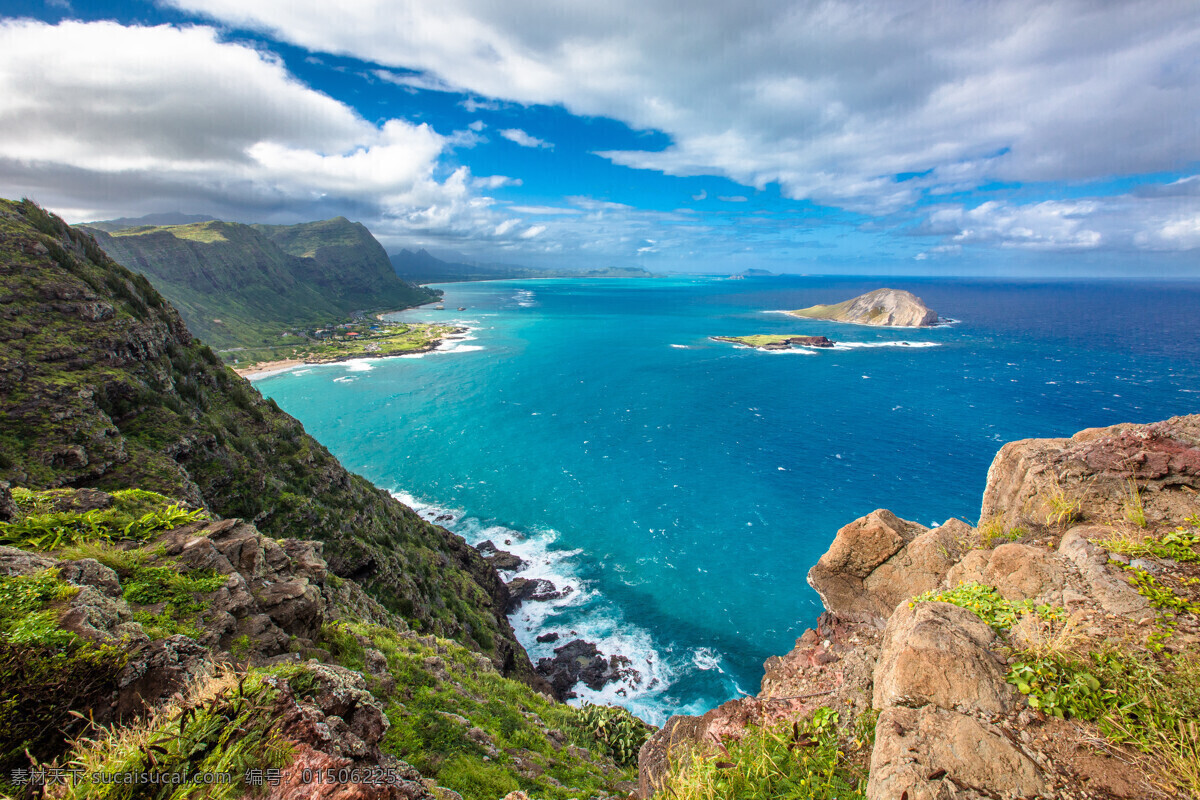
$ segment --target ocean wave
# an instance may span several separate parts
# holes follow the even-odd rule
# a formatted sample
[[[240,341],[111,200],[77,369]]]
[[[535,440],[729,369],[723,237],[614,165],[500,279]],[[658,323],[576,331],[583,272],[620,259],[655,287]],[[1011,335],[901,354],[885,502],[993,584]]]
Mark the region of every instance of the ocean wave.
[[[554,649],[578,638],[593,643],[603,656],[621,655],[629,659],[636,673],[594,691],[581,683],[572,688],[578,697],[569,702],[576,705],[587,703],[621,705],[652,724],[661,724],[673,713],[703,713],[705,707],[681,707],[667,695],[682,671],[700,669],[693,654],[679,663],[657,646],[650,632],[626,620],[624,614],[580,575],[582,551],[562,548],[557,543],[560,533],[550,528],[522,531],[492,523],[455,509],[421,500],[404,491],[392,491],[394,497],[415,510],[423,518],[448,529],[474,546],[490,539],[498,549],[513,553],[526,563],[519,570],[499,572],[506,582],[518,577],[551,581],[558,590],[571,589],[562,598],[522,603],[509,618],[517,637],[533,662],[554,656]],[[552,632],[560,634],[555,642],[537,642],[537,636]]]
[[[374,365],[369,359],[351,359],[340,363],[344,366],[347,371],[352,372],[364,372],[374,370]]]
[[[753,348],[759,352],[775,355],[782,354],[818,355],[818,349],[802,347],[791,347],[787,349],[771,349]]]
[[[334,382],[342,383],[353,382],[358,379],[353,377],[345,376],[339,377],[334,379]]]

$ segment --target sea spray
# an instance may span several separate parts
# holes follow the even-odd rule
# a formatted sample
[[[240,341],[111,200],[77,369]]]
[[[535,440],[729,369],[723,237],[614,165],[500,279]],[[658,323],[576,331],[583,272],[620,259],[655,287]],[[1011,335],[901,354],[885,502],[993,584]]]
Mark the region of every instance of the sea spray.
[[[514,554],[525,564],[518,569],[498,571],[506,583],[518,578],[550,581],[562,595],[553,599],[523,602],[508,616],[514,630],[535,666],[540,658],[553,658],[555,649],[577,638],[594,643],[605,658],[615,655],[628,657],[633,674],[594,690],[579,682],[571,689],[577,696],[569,701],[576,706],[584,703],[621,705],[652,724],[662,724],[668,716],[678,713],[701,713],[708,709],[700,700],[682,705],[670,692],[682,671],[716,671],[724,675],[719,655],[709,647],[678,654],[655,643],[650,632],[631,622],[588,581],[580,577],[581,560],[587,556],[580,550],[557,547],[558,532],[546,528],[522,531],[422,500],[400,490],[391,494],[425,519],[457,534],[474,547],[489,540],[500,550]],[[538,642],[538,637],[552,632],[560,635],[553,641]],[[730,677],[731,688],[740,691]]]

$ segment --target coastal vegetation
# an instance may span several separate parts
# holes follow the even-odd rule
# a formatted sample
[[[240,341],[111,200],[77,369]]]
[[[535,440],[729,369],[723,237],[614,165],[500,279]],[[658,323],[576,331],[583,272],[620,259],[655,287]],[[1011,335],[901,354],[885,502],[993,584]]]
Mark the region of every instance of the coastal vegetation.
[[[222,355],[228,363],[242,371],[264,362],[297,361],[309,364],[329,363],[357,358],[376,358],[425,352],[435,348],[445,337],[463,333],[464,329],[449,325],[378,321],[352,321],[300,333],[291,333],[286,344],[267,347],[239,348],[224,351]]]
[[[22,771],[82,770],[87,774],[215,774],[232,776],[229,782],[205,788],[206,796],[237,797],[254,788],[244,775],[288,767],[289,780],[300,785],[296,761],[321,742],[306,740],[297,702],[322,709],[333,731],[349,723],[355,736],[373,737],[388,768],[412,780],[447,787],[468,800],[491,800],[520,789],[549,799],[608,796],[634,784],[637,749],[652,729],[624,710],[608,707],[572,708],[498,672],[488,658],[448,639],[419,635],[361,595],[353,582],[335,578],[318,557],[266,538],[246,526],[236,542],[220,539],[230,522],[181,517],[146,541],[113,541],[103,536],[57,550],[19,548],[0,550],[0,561],[11,574],[0,578],[0,674],[6,679],[0,710],[0,760],[6,779]],[[17,518],[4,523],[10,528],[45,510],[111,502],[117,496],[91,490],[32,491],[19,487],[12,493]],[[125,797],[128,787],[84,781],[47,786],[49,797]],[[274,625],[228,626],[231,611],[247,622],[258,619],[235,595],[245,585],[273,620],[295,632],[282,642]],[[320,591],[300,598],[301,618],[267,599],[268,587],[306,584]],[[64,523],[85,529],[88,512],[54,511]],[[134,497],[161,505],[168,500],[152,493],[125,489],[122,503]],[[155,648],[176,648],[177,666],[154,659]],[[157,797],[187,797],[194,788],[167,785]],[[134,700],[151,704],[145,716],[121,710]],[[361,739],[347,738],[340,752],[363,752]],[[276,560],[271,572],[258,576],[263,558]],[[293,658],[267,658],[282,645]],[[126,688],[129,673],[146,676]],[[238,554],[238,562],[223,560],[217,553]]]
[[[664,795],[682,800],[737,800],[741,798],[779,798],[783,800],[864,800],[866,783],[866,763],[862,756],[869,751],[869,741],[857,741],[840,725],[839,712],[823,705],[804,719],[771,727],[748,726],[739,738],[708,754],[693,751],[674,762],[668,779],[659,790]]]

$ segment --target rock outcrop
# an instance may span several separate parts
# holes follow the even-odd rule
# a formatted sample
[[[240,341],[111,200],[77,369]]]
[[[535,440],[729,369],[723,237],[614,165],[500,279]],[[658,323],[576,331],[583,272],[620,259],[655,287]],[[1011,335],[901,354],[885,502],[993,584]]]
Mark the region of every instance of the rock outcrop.
[[[938,314],[927,307],[919,298],[907,291],[882,288],[839,303],[827,305],[819,305],[787,312],[795,316],[840,322],[878,326],[903,327],[926,327],[938,323]]]
[[[992,537],[956,519],[930,530],[880,509],[842,528],[808,577],[827,608],[816,629],[805,632],[789,655],[768,659],[759,695],[732,700],[700,717],[674,717],[642,747],[639,763],[641,797],[655,796],[669,772],[671,759],[695,751],[718,753],[723,742],[739,738],[748,724],[771,725],[802,719],[818,706],[878,714],[866,788],[868,800],[923,800],[1003,798],[1167,798],[1171,777],[1146,771],[1155,767],[1114,745],[1097,749],[1095,735],[1032,707],[1009,679],[1015,652],[1047,652],[1049,631],[1058,631],[1055,647],[1067,647],[1072,638],[1102,649],[1117,642],[1151,644],[1165,629],[1168,652],[1187,654],[1200,644],[1200,570],[1170,558],[1149,555],[1133,559],[1109,549],[1117,539],[1145,535],[1123,514],[1129,475],[1137,481],[1148,527],[1192,526],[1199,512],[1200,414],[1148,425],[1125,425],[1083,432],[1069,439],[1031,440],[1005,445],[989,471],[983,509],[1001,535]],[[1034,501],[1052,491],[1078,494],[1077,513],[1025,527],[1004,527],[1043,513]],[[1126,565],[1171,587],[1178,612],[1165,617],[1131,581]],[[1032,612],[993,628],[982,615],[997,602],[1024,609],[1054,609],[1057,628]],[[992,592],[996,600],[916,603],[913,598],[928,591],[950,598],[959,590]],[[1169,626],[1156,628],[1156,615]]]
[[[1181,519],[1195,512],[1200,474],[1200,414],[1144,425],[1125,424],[1084,430],[1067,439],[1030,439],[1005,444],[990,467],[981,509],[980,522],[997,521],[1005,526],[1040,527],[1056,516],[1067,503],[1078,507],[1071,520],[1121,520],[1140,513],[1148,524]]]
[[[886,509],[880,509],[843,527],[837,534],[829,549],[809,572],[808,581],[821,598],[826,609],[840,620],[883,623],[901,600],[938,587],[974,533],[971,527],[959,520],[952,519],[940,527],[932,529],[899,518]]]

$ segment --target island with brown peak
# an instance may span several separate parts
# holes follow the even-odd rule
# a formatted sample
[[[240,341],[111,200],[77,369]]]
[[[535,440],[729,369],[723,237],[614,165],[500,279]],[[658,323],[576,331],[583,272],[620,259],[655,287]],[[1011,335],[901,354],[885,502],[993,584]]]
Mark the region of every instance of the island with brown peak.
[[[928,327],[937,324],[939,320],[936,312],[926,306],[922,300],[908,291],[881,288],[836,304],[814,306],[785,312],[794,316],[856,324],[893,327]]]

